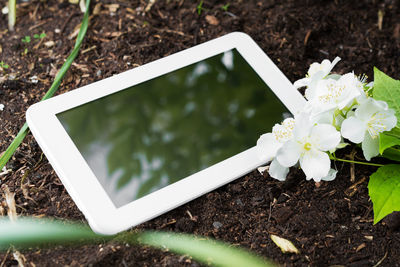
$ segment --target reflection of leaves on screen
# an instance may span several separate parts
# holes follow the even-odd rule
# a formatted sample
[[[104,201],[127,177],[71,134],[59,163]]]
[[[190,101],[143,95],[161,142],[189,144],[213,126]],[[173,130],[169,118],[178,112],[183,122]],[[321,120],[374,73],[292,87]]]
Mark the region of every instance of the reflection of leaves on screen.
[[[169,184],[253,146],[260,134],[271,129],[273,124],[282,120],[282,114],[287,110],[236,51],[220,55],[141,84],[58,115],[60,119],[84,157],[90,157],[92,152],[90,146],[94,143],[109,146],[109,152],[105,156],[107,164],[107,177],[119,174],[116,188],[122,188],[130,183],[132,179],[139,179],[140,185],[132,195],[133,200],[159,188],[161,183]],[[96,170],[91,166],[96,175]]]

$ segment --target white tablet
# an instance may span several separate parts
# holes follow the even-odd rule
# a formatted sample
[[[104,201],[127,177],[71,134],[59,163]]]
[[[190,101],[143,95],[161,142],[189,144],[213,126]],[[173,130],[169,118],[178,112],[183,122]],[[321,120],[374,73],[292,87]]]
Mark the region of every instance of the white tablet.
[[[69,193],[88,221],[94,231],[104,234],[114,234],[155,217],[223,185],[249,172],[265,162],[257,156],[254,146],[260,135],[271,130],[272,126],[303,107],[305,100],[293,87],[290,82],[249,36],[242,33],[232,33],[153,62],[33,105],[27,110],[27,120],[31,131]]]

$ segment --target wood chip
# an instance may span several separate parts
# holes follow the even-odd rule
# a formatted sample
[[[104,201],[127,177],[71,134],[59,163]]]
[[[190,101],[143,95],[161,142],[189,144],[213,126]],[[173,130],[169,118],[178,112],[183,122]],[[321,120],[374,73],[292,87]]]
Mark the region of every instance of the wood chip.
[[[294,246],[292,242],[288,240],[272,234],[271,233],[270,237],[275,244],[280,248],[283,253],[294,253],[298,254],[300,253],[298,249]]]
[[[147,12],[149,12],[156,1],[157,0],[149,0],[149,2],[144,11]]]
[[[101,3],[97,3],[94,8],[92,13],[93,15],[97,15],[100,14],[101,8],[102,3],[101,5]]]
[[[356,252],[358,252],[362,249],[366,247],[366,245],[367,244],[363,243],[361,244],[356,248]]]
[[[373,236],[372,236],[367,235],[363,237],[370,241],[374,240],[373,239]]]
[[[8,212],[7,213],[11,221],[15,221],[17,217],[16,207],[15,202],[15,193],[11,193],[7,185],[5,185],[3,186],[4,196],[8,208]]]
[[[383,20],[384,15],[384,11],[383,10],[379,10],[378,13],[378,29],[381,30],[382,30]]]
[[[118,9],[120,6],[119,4],[107,4],[109,5],[105,5],[109,10],[111,12],[115,13]]]
[[[214,16],[210,15],[206,15],[205,20],[206,18],[206,21],[211,25],[215,25],[213,26],[219,25],[219,20]]]

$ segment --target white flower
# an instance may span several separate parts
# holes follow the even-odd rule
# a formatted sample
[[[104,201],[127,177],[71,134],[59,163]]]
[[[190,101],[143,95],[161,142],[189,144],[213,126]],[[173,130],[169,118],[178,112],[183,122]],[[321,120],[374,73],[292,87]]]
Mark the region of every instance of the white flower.
[[[348,104],[351,104],[356,97],[360,96],[360,92],[357,86],[358,79],[353,73],[349,73],[340,77],[340,79],[336,80],[328,78],[328,79],[321,80],[317,83],[315,92],[312,93],[315,95],[309,95],[311,101],[314,108],[320,112],[337,109],[341,110],[345,108]]]
[[[271,164],[268,171],[270,176],[281,181],[285,181],[288,171],[289,173],[289,168],[281,166],[278,162],[274,159],[278,150],[282,145],[293,137],[292,133],[294,128],[295,122],[294,118],[286,118],[281,124],[277,124],[272,128],[272,132],[264,134],[258,139],[257,144],[257,151],[260,158],[264,159],[268,162],[272,160]]]
[[[307,180],[313,179],[317,182],[326,177],[332,179],[332,175],[328,176],[330,169],[330,160],[328,155],[325,151],[333,150],[340,143],[341,137],[339,132],[332,125],[326,124],[316,124],[311,121],[309,114],[303,113],[297,117],[293,133],[293,138],[285,143],[277,152],[276,158],[279,164],[284,167],[289,167],[293,166],[299,161],[300,166],[306,175]]]
[[[293,118],[286,118],[281,124],[277,124],[272,128],[272,132],[261,135],[257,142],[257,151],[260,158],[264,159],[268,162],[272,160],[275,156],[277,151],[284,143],[292,138],[292,133],[294,126],[295,122]]]
[[[310,88],[313,88],[316,83],[320,80],[326,77],[331,71],[336,64],[340,61],[340,57],[336,57],[332,62],[326,59],[324,60],[320,63],[315,62],[311,64],[307,74],[305,78],[298,80],[294,83],[295,88],[298,88],[306,86]]]
[[[388,108],[387,102],[381,101],[377,101],[372,98],[368,98],[356,109],[354,115],[344,120],[342,124],[341,133],[343,137],[348,139],[352,142],[357,144],[362,142],[362,148],[364,156],[368,161],[373,157],[379,155],[379,133],[390,130],[397,125],[397,119],[394,110]]]
[[[5,106],[3,105],[5,104],[0,104],[0,111],[3,111]]]

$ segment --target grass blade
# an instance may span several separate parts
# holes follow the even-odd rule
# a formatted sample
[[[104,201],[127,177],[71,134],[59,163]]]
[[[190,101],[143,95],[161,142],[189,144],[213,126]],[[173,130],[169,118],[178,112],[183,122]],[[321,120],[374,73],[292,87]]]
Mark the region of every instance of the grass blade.
[[[138,239],[135,240],[127,234],[121,234],[124,236],[125,242],[132,242],[150,246],[162,249],[167,249],[178,254],[189,255],[197,261],[214,266],[239,267],[260,267],[277,266],[264,260],[260,257],[254,255],[242,249],[231,246],[215,240],[183,234],[160,232],[144,232],[134,237]]]
[[[137,245],[145,245],[162,249],[167,249],[178,254],[188,255],[201,262],[215,266],[245,267],[267,267],[275,265],[242,249],[231,246],[215,240],[198,237],[192,235],[162,232],[125,232],[116,236],[104,236],[96,234],[86,225],[74,223],[67,223],[55,220],[43,219],[35,219],[24,217],[20,217],[15,221],[11,221],[4,216],[0,221],[0,251],[7,251],[11,245],[18,249],[56,245],[88,244],[102,242],[109,240]]]
[[[52,221],[48,219],[41,219],[23,218],[19,217],[15,222],[5,218],[0,219],[0,250],[8,250],[11,245],[19,249],[28,248],[36,246],[55,245],[62,244],[64,245],[76,243],[80,244],[83,243],[90,243],[102,241],[102,240],[112,238],[95,234],[89,227],[81,224],[67,223],[59,221]]]
[[[72,63],[78,54],[83,40],[86,34],[89,23],[89,10],[90,0],[86,0],[86,11],[84,14],[80,29],[76,40],[74,48],[70,55],[69,55],[57,74],[50,88],[42,99],[43,100],[47,99],[53,96],[57,90],[63,78],[70,67]],[[29,131],[26,121],[15,138],[0,158],[0,170],[4,167],[16,150],[22,142]]]

